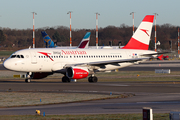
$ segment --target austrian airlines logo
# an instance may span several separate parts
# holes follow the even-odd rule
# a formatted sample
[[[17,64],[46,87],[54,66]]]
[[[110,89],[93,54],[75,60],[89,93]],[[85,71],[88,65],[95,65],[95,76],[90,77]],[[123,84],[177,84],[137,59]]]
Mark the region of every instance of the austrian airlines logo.
[[[150,35],[146,32],[149,31],[144,29],[139,29],[141,30],[147,34],[148,36]]]
[[[39,52],[37,52],[44,55],[51,59],[53,62],[54,60],[47,54],[51,54],[51,53]]]

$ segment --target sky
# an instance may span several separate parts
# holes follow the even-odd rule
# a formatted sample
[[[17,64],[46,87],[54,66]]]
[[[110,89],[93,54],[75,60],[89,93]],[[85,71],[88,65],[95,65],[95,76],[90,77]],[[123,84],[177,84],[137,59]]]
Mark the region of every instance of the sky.
[[[151,15],[156,12],[158,15],[156,19],[156,24],[162,25],[167,23],[176,26],[180,26],[180,19],[179,10],[180,0],[0,0],[0,27],[4,28],[17,29],[33,29],[33,16],[32,12],[36,12],[35,19],[35,29],[38,28],[50,27],[63,26],[70,27],[70,16],[67,11],[72,11],[71,18],[72,29],[96,29],[96,15],[97,11],[100,15],[98,17],[98,28],[103,28],[109,26],[114,26],[118,27],[122,24],[129,25],[127,26],[132,26],[133,22],[131,12],[135,12],[134,15],[134,24],[137,28],[143,19],[145,15]]]

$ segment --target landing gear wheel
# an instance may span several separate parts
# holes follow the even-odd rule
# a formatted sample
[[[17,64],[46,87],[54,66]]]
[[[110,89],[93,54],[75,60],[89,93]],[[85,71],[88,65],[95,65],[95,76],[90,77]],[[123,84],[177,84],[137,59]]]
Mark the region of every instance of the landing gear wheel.
[[[98,78],[95,76],[92,77],[92,76],[88,78],[88,80],[90,83],[94,83],[98,81]]]
[[[70,82],[70,80],[67,76],[63,76],[65,77],[62,77],[62,82]]]
[[[27,83],[30,83],[31,81],[31,79],[25,79],[26,84]]]

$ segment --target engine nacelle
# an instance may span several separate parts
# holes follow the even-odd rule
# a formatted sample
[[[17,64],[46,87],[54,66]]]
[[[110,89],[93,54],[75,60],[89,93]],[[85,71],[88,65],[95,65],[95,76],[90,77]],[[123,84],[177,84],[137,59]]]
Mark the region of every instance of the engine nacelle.
[[[31,79],[39,79],[46,78],[48,75],[52,75],[54,73],[48,72],[41,72],[43,73],[37,72],[33,72],[31,76]]]
[[[67,68],[66,76],[69,78],[74,79],[79,79],[86,78],[88,76],[89,72],[87,68],[88,67],[83,67],[74,66]]]

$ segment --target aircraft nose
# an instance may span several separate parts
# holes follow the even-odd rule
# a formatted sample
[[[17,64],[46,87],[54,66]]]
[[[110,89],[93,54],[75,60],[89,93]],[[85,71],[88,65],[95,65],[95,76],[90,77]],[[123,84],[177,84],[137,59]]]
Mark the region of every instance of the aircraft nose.
[[[9,61],[8,60],[4,61],[3,65],[5,67],[3,68],[10,69],[11,69],[11,65]]]

